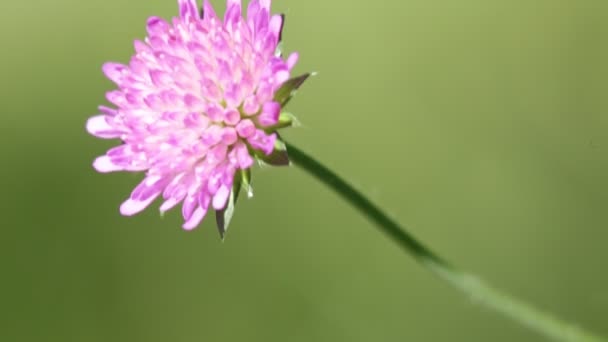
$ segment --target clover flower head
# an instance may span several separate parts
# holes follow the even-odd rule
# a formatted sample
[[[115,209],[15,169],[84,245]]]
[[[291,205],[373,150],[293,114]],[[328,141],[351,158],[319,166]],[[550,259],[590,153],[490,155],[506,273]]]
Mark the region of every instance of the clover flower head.
[[[185,230],[195,229],[210,210],[215,210],[222,237],[230,218],[240,187],[249,185],[250,169],[256,159],[272,164],[288,164],[288,158],[276,130],[292,125],[292,117],[281,110],[308,75],[290,78],[299,55],[294,53],[284,60],[279,48],[285,16],[270,14],[270,0],[251,0],[244,17],[240,0],[228,0],[223,20],[218,17],[209,1],[205,0],[200,11],[195,0],[179,0],[179,15],[170,22],[152,16],[147,23],[147,39],[135,42],[135,53],[128,64],[106,63],[103,67],[104,74],[116,84],[118,89],[107,93],[106,97],[115,107],[100,107],[101,114],[88,119],[87,129],[90,134],[103,139],[120,139],[122,143],[94,161],[93,167],[101,173],[118,171],[145,172],[145,177],[120,207],[120,213],[128,216],[139,213],[159,197],[165,199],[160,208],[163,213],[181,203]]]

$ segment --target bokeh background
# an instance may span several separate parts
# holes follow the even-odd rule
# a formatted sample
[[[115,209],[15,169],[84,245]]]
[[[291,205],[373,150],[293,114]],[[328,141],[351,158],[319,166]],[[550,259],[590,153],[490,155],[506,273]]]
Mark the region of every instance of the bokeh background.
[[[0,341],[540,341],[540,337],[483,309],[428,273],[337,197],[298,168],[254,170],[255,198],[240,202],[226,241],[222,244],[211,219],[193,233],[183,232],[178,211],[160,219],[156,208],[130,219],[119,216],[118,207],[142,176],[127,174],[99,175],[91,169],[91,161],[114,143],[88,137],[83,127],[113,85],[101,75],[101,64],[109,60],[126,62],[132,52],[132,39],[144,37],[147,16],[158,15],[168,18],[178,13],[175,0],[135,1],[1,1],[0,6],[0,155],[1,222],[0,255]],[[298,71],[319,71],[319,75],[307,83],[290,106],[304,125],[285,134],[288,139],[338,171],[429,245],[449,259],[507,291],[592,330],[608,335],[608,18],[608,3],[598,0],[484,1],[480,0],[275,1],[274,10],[287,12],[286,49],[302,53]],[[223,13],[223,1],[212,2]]]

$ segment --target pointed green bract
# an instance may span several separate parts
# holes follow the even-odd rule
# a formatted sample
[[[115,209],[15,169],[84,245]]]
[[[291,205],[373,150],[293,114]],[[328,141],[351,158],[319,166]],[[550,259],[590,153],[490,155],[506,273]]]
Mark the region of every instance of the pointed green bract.
[[[281,106],[285,106],[295,94],[297,90],[311,75],[309,72],[300,76],[290,79],[283,84],[276,92],[274,98],[275,101],[280,102]]]
[[[289,112],[284,112],[284,111],[280,113],[278,124],[277,123],[278,128],[284,128],[294,126],[299,126],[300,124],[299,120],[297,119],[295,115]]]
[[[282,56],[283,54],[283,46],[284,46],[283,42],[279,42],[275,51],[275,56]]]
[[[266,155],[262,153],[257,154],[256,157],[263,166],[264,164],[272,166],[288,166],[291,164],[289,158],[286,146],[279,136],[275,142],[275,147],[273,151],[270,155]]]
[[[222,239],[223,240],[234,213],[235,205],[242,187],[243,187],[244,180],[246,177],[250,177],[250,172],[248,176],[244,176],[245,172],[241,171],[236,174],[233,184],[232,190],[227,204],[225,208],[221,210],[216,210],[216,222],[218,230]]]
[[[239,186],[247,192],[248,199],[249,197],[250,199],[253,195],[251,184],[251,172],[250,168],[245,170],[241,170],[240,174],[241,176],[241,186]],[[237,194],[237,199],[238,197],[238,192]]]
[[[301,124],[294,114],[284,111],[280,113],[279,118],[276,124],[263,129],[267,133],[271,133],[275,132],[280,129],[291,127],[299,127]]]
[[[285,144],[279,139],[277,139],[274,151],[268,156],[264,155],[261,159],[263,162],[272,166],[288,166],[291,164],[287,150]]]

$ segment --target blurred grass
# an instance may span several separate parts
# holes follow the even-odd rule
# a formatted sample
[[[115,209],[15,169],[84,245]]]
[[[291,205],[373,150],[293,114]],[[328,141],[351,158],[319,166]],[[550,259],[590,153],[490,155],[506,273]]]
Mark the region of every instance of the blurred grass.
[[[112,86],[99,71],[105,60],[127,61],[133,39],[143,37],[145,20],[150,15],[172,16],[177,14],[175,1],[88,2],[60,0],[52,2],[1,2],[0,38],[3,43],[0,86],[3,113],[0,119],[2,232],[0,255],[2,268],[0,341],[195,341],[208,339],[262,341],[402,341],[537,341],[539,337],[477,307],[421,269],[334,195],[297,169],[267,169],[254,171],[255,199],[240,203],[225,244],[220,242],[211,219],[193,233],[182,233],[177,212],[160,219],[154,208],[135,218],[121,218],[116,210],[140,176],[95,174],[89,164],[111,144],[86,136],[83,125]],[[325,2],[315,1],[275,1],[274,10],[287,12],[286,48],[302,52],[298,71],[319,71],[289,106],[305,125],[286,136],[345,176],[436,250],[504,289],[607,336],[608,285],[606,237],[608,188],[608,42],[608,5],[601,1],[443,1]]]

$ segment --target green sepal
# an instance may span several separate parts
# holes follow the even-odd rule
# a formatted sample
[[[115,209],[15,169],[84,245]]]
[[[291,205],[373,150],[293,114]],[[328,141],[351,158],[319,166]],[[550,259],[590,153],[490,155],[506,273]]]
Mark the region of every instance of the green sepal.
[[[273,151],[270,155],[266,155],[262,153],[256,153],[256,157],[258,160],[258,162],[272,166],[288,166],[291,164],[290,161],[285,143],[278,137],[275,143],[275,147]]]
[[[291,99],[299,88],[312,74],[311,73],[307,73],[300,76],[290,79],[283,84],[275,93],[274,101],[280,103],[282,107],[286,105]]]
[[[216,222],[218,230],[220,234],[221,239],[224,240],[226,232],[233,216],[235,208],[235,205],[237,201],[245,179],[249,185],[250,177],[250,171],[246,170],[247,172],[241,170],[235,175],[231,192],[228,202],[225,208],[220,210],[216,210]]]
[[[267,127],[263,128],[266,133],[271,133],[283,128],[292,127],[296,127],[300,126],[300,121],[291,113],[283,111],[284,112],[281,112],[277,123],[274,125]]]
[[[284,43],[282,41],[278,43],[275,52],[275,56],[279,57],[282,56],[283,52]]]
[[[253,197],[253,193],[251,185],[251,172],[250,168],[245,170],[241,170],[240,172],[241,182],[241,188],[243,188],[247,193],[248,198],[249,198]]]

